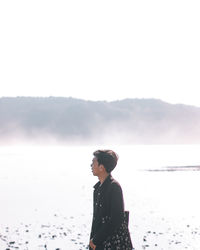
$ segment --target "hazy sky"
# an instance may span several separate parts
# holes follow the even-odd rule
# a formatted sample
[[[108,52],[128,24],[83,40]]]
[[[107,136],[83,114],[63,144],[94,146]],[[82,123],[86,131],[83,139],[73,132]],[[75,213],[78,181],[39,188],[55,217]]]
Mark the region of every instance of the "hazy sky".
[[[69,96],[93,100],[113,100],[127,98],[158,98],[173,103],[184,103],[200,106],[200,95],[198,89],[200,81],[200,1],[190,0],[147,0],[117,1],[103,0],[99,1],[75,0],[68,1],[57,0],[53,1],[49,0],[23,0],[0,1],[0,96]]]

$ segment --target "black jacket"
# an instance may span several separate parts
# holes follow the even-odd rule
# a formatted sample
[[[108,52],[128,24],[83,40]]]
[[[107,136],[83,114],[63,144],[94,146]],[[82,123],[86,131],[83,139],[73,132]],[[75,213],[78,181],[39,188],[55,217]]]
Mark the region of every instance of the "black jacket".
[[[93,219],[91,232],[90,239],[93,239],[93,242],[97,247],[102,245],[105,240],[114,233],[116,229],[117,229],[121,226],[124,216],[124,204],[122,190],[119,184],[110,174],[105,180],[101,186],[99,181],[94,187],[94,195],[93,199],[94,204],[93,211]]]

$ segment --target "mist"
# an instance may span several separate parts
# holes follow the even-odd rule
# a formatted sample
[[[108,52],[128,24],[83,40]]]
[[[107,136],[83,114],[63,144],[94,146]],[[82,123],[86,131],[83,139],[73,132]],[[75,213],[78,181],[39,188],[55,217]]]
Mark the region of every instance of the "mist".
[[[67,144],[71,145],[110,144],[193,144],[200,143],[200,134],[199,130],[200,124],[200,108],[181,104],[177,105],[168,103],[155,99],[127,99],[109,102],[103,101],[87,101],[79,99],[58,97],[48,97],[43,98],[39,97],[15,97],[11,98],[0,98],[0,145],[21,144]]]

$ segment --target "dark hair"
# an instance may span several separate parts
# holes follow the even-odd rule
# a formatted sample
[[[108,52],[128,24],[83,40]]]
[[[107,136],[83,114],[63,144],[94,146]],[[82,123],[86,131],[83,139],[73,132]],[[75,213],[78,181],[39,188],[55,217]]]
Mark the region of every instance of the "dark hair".
[[[98,163],[103,165],[107,173],[109,173],[114,169],[117,164],[118,159],[118,155],[113,151],[111,150],[98,150],[93,153],[93,154],[97,159]]]

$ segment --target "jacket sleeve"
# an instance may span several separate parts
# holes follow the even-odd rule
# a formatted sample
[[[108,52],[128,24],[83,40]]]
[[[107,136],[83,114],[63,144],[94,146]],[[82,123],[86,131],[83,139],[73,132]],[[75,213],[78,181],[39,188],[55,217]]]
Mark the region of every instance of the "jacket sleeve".
[[[110,220],[109,220],[103,224],[102,225],[94,236],[93,239],[93,243],[96,245],[101,245],[102,242],[106,240],[107,237],[112,235],[116,229],[120,226],[123,220],[124,212],[124,207],[123,196],[121,188],[117,183],[112,183],[111,187],[110,196]]]

